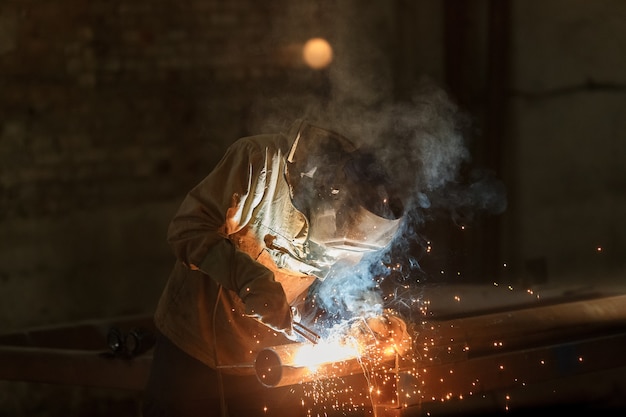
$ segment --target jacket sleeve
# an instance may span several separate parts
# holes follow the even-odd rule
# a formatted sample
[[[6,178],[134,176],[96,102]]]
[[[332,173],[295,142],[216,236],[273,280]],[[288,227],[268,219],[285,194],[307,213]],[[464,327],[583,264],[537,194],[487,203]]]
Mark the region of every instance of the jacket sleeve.
[[[242,229],[251,219],[254,209],[262,199],[264,194],[267,168],[266,150],[261,148],[249,139],[241,139],[232,145],[212,172],[188,193],[170,224],[168,231],[168,241],[172,247],[176,258],[191,269],[202,271],[227,289],[237,292],[244,299],[249,286],[255,282],[261,281],[272,286],[276,284],[276,290],[283,292],[280,284],[274,281],[273,273],[267,268],[236,248],[228,238],[229,235]]]

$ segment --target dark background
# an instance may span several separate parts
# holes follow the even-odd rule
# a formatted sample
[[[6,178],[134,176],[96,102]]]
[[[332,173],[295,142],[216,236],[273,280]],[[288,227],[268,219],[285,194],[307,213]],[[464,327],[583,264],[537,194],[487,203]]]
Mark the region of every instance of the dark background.
[[[466,147],[471,156],[455,184],[468,185],[474,168],[493,174],[506,189],[506,209],[501,212],[463,207],[424,210],[415,221],[421,237],[407,245],[407,256],[420,258],[419,279],[426,283],[505,284],[522,291],[535,285],[568,285],[575,283],[622,285],[626,263],[626,3],[619,0],[334,1],[178,0],[4,0],[0,5],[0,332],[79,320],[151,313],[174,260],[165,240],[166,226],[186,192],[210,171],[228,145],[240,136],[277,131],[301,115],[327,116],[349,132],[362,132],[388,103],[406,103],[423,93],[424,81],[441,89],[467,118]],[[3,381],[0,390],[0,415],[46,415],[52,397],[61,398],[59,407],[81,407],[84,391]],[[324,70],[309,69],[299,55],[304,42],[315,35],[327,38],[335,50],[334,62]],[[393,137],[375,136],[364,139],[393,147]],[[116,404],[117,393],[104,392],[105,400]],[[429,241],[433,249],[425,255],[423,241]]]

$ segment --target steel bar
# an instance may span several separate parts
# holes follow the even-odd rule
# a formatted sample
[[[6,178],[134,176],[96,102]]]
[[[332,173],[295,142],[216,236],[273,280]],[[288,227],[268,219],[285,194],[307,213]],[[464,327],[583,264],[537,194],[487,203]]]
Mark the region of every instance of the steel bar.
[[[622,352],[626,342],[626,295],[615,295],[462,317],[434,318],[424,322],[415,337],[415,350],[423,349],[411,369],[389,363],[378,385],[388,391],[381,394],[387,401],[372,401],[381,407],[379,416],[422,416],[426,411],[448,410],[469,410],[486,398],[489,406],[501,406],[506,397],[510,406],[531,405],[556,400],[558,394],[569,395],[578,400],[595,400],[603,395],[615,399],[610,388],[610,383],[626,392],[626,356]],[[95,327],[83,325],[26,332],[20,338],[11,335],[0,337],[0,380],[11,380],[141,390],[148,376],[151,359],[150,351],[132,359],[119,358],[107,353],[101,330],[109,327],[97,322]],[[316,369],[295,365],[293,356],[300,347],[317,348],[308,342],[279,346],[262,350],[256,364],[257,376],[266,387],[279,387],[325,378],[337,377],[361,383],[349,392],[367,392],[375,378],[364,378],[363,362],[354,356],[340,361],[316,364]],[[115,324],[125,328],[134,327],[138,321],[134,319]]]
[[[368,361],[358,357],[356,355],[339,360],[332,360],[322,357],[317,357],[314,366],[305,366],[297,363],[296,358],[300,350],[311,345],[299,343],[293,343],[266,348],[260,351],[255,359],[255,367],[258,380],[266,387],[277,387],[304,383],[314,380],[348,376],[360,373],[364,373],[368,365]],[[384,357],[376,358],[378,364],[394,360],[396,354],[388,354]]]
[[[0,346],[0,380],[10,380],[36,382],[134,390],[142,390],[147,380],[152,357],[148,353],[128,360],[114,357],[103,351],[79,350],[16,346]]]

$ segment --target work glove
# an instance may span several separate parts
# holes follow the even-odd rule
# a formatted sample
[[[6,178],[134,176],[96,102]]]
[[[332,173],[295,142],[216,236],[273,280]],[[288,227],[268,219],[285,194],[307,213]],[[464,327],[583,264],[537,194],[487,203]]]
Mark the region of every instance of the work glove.
[[[411,338],[407,329],[407,325],[401,318],[391,314],[386,313],[381,315],[367,318],[366,321],[368,327],[374,334],[377,340],[389,346],[393,347],[396,352],[402,356],[407,353],[411,346]]]
[[[350,330],[350,335],[358,341],[364,346],[375,346],[382,349],[392,348],[395,352],[401,356],[407,355],[412,345],[412,340],[407,328],[406,323],[401,318],[389,313],[385,313],[381,315],[366,317],[362,320],[354,321]]]
[[[252,317],[268,327],[278,332],[285,334],[290,340],[294,338],[292,323],[292,310],[288,303],[283,289],[281,284],[271,279],[266,279],[260,278],[253,281],[243,288],[240,294],[245,306],[245,313],[248,317]]]

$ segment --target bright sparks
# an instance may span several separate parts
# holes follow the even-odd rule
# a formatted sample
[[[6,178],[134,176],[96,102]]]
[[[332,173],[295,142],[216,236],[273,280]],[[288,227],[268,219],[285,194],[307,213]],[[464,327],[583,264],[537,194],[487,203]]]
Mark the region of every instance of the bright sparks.
[[[358,357],[359,353],[357,347],[343,344],[338,341],[324,341],[318,344],[302,346],[295,355],[293,361],[293,365],[295,366],[308,368],[311,372],[315,372],[320,365],[324,363],[339,362]]]

